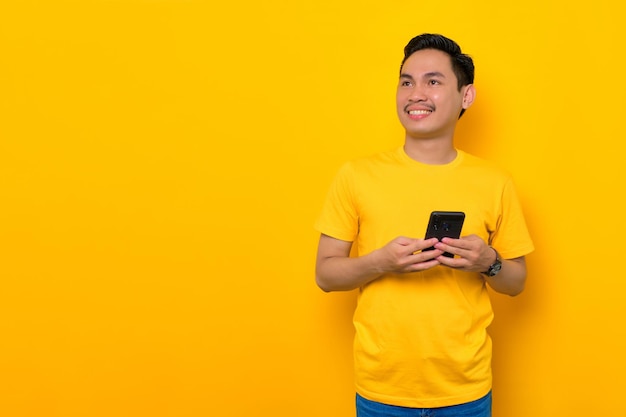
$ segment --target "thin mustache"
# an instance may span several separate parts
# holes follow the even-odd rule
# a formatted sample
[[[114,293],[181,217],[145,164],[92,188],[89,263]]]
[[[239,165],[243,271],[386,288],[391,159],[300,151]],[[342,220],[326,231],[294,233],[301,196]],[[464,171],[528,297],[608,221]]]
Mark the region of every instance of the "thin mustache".
[[[434,106],[425,104],[420,104],[419,107],[421,108],[425,108],[431,111],[433,111],[435,110]],[[410,103],[404,106],[404,111],[407,112],[408,112],[410,107],[415,106],[416,106],[416,103]]]

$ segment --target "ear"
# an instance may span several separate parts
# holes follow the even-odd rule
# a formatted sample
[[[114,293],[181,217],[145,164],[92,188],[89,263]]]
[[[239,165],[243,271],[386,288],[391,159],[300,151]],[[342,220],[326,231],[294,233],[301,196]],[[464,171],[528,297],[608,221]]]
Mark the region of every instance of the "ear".
[[[470,107],[474,101],[476,96],[476,92],[475,88],[473,84],[469,84],[469,85],[463,87],[463,94],[462,109],[466,109]]]

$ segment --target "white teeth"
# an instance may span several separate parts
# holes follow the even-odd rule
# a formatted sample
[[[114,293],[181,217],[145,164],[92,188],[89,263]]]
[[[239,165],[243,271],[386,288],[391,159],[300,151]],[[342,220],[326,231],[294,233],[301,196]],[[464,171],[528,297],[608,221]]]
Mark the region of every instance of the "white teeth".
[[[408,112],[410,113],[408,114],[413,115],[417,115],[428,114],[432,112],[429,110],[412,110]]]

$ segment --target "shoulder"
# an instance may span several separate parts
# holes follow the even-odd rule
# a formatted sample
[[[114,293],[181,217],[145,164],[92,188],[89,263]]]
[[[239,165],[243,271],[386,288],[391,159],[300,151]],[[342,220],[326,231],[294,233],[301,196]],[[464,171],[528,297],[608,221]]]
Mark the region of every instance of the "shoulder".
[[[462,168],[473,171],[477,175],[483,176],[486,178],[498,179],[502,181],[507,181],[511,180],[511,176],[510,172],[496,162],[485,159],[462,151],[460,151],[463,155]]]
[[[393,149],[353,159],[346,162],[341,169],[342,171],[363,172],[369,172],[374,169],[392,168],[402,166],[403,163],[402,158],[398,149]]]

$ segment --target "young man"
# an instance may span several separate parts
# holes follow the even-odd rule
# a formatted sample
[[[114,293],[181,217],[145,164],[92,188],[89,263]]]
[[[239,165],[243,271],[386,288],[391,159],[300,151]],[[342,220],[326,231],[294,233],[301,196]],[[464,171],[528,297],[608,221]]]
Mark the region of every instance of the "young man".
[[[473,62],[455,42],[441,35],[423,34],[412,39],[405,48],[397,91],[397,113],[406,133],[403,147],[344,164],[332,186],[315,228],[321,233],[316,264],[316,282],[325,291],[360,290],[354,318],[356,332],[354,348],[358,417],[389,416],[421,416],[425,409],[436,410],[436,417],[455,416],[491,416],[491,341],[486,331],[493,316],[486,285],[498,292],[514,296],[523,291],[526,277],[525,257],[533,248],[511,177],[494,165],[455,148],[454,135],[457,121],[475,99]],[[431,211],[461,211],[466,214],[461,238],[423,239]],[[455,254],[453,258],[443,256],[444,252]],[[434,245],[435,250],[421,251]]]

